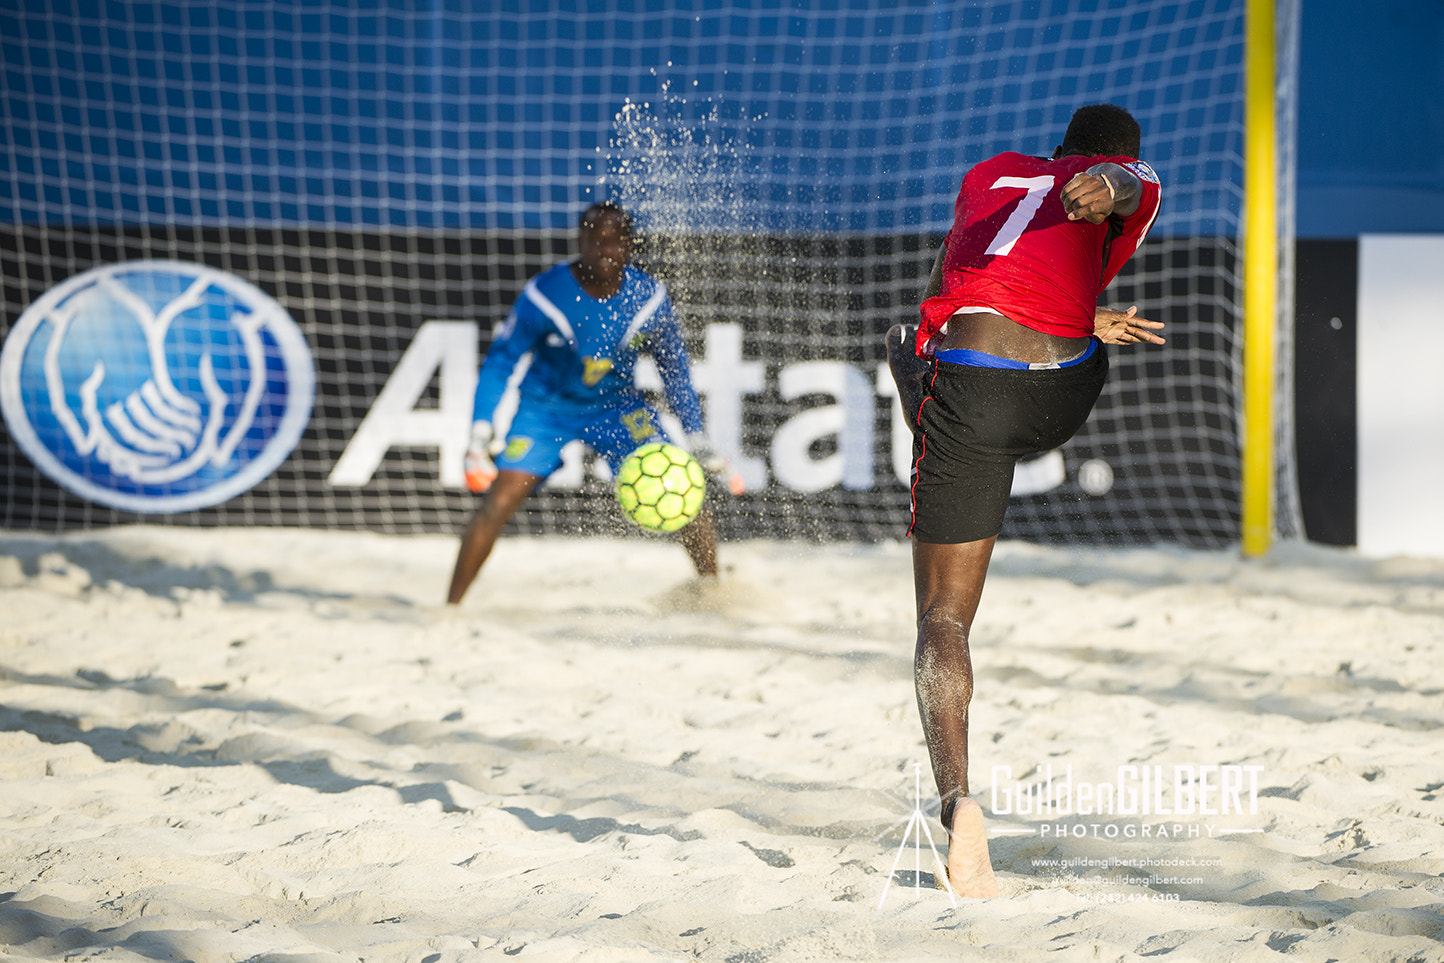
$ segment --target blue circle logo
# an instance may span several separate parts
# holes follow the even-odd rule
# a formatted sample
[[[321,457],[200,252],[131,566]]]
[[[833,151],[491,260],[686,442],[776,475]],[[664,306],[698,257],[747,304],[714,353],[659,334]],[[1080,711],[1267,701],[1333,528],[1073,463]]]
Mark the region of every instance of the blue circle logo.
[[[46,293],[22,313],[0,352],[0,410],[18,447],[50,478],[80,496],[117,509],[145,513],[183,512],[218,504],[252,488],[278,467],[293,450],[307,424],[314,399],[315,375],[310,350],[298,326],[281,305],[254,285],[217,269],[176,261],[136,261],[99,267],[71,278]]]

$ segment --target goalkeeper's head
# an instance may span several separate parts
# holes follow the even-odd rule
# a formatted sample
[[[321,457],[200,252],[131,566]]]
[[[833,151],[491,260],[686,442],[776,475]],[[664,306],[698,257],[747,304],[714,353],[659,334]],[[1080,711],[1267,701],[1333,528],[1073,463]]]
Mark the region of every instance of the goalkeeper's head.
[[[578,243],[579,256],[574,267],[577,279],[585,284],[598,287],[608,297],[617,290],[623,279],[625,266],[629,263],[634,245],[632,221],[630,216],[623,208],[611,201],[603,201],[590,205],[581,216]]]
[[[1074,155],[1091,156],[1123,156],[1138,158],[1141,140],[1141,127],[1126,109],[1112,104],[1097,104],[1079,107],[1072,116],[1062,144],[1055,150],[1054,157]]]
[[[632,218],[629,212],[615,201],[608,199],[593,203],[585,209],[579,217],[578,224],[579,228],[586,230],[593,226],[603,217],[613,217],[628,237],[632,237],[634,229]]]

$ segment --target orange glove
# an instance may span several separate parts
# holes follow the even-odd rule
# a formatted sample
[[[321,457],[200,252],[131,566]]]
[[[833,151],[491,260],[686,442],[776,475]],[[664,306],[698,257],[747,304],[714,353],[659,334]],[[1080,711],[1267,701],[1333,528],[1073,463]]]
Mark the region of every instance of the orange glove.
[[[733,469],[728,459],[712,448],[705,435],[701,433],[695,433],[688,436],[688,447],[705,472],[721,481],[735,497],[745,492],[745,483],[740,473]]]
[[[465,470],[464,475],[467,487],[472,493],[481,493],[487,491],[497,476],[498,470],[492,457],[495,450],[492,425],[485,421],[477,421],[472,424],[470,440],[465,457]]]

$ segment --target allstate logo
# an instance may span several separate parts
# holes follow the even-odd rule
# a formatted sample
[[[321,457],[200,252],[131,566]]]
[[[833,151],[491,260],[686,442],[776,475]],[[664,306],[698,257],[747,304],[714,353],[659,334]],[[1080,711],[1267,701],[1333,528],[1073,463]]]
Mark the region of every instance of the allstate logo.
[[[94,268],[51,289],[21,315],[0,353],[0,408],[15,442],[44,473],[76,494],[114,508],[143,513],[180,512],[216,505],[249,489],[268,476],[291,453],[307,424],[314,398],[315,376],[310,351],[300,330],[282,306],[258,288],[226,272],[178,261],[137,261]]]

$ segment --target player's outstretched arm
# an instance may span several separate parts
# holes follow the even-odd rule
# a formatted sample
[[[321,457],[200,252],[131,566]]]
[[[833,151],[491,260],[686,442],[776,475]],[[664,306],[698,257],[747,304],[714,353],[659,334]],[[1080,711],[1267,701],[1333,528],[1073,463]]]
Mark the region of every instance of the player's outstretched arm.
[[[1131,344],[1143,342],[1155,344],[1165,344],[1165,339],[1151,332],[1165,327],[1164,322],[1152,321],[1137,316],[1137,306],[1133,305],[1124,311],[1101,307],[1096,309],[1094,334],[1100,341],[1110,344]]]

